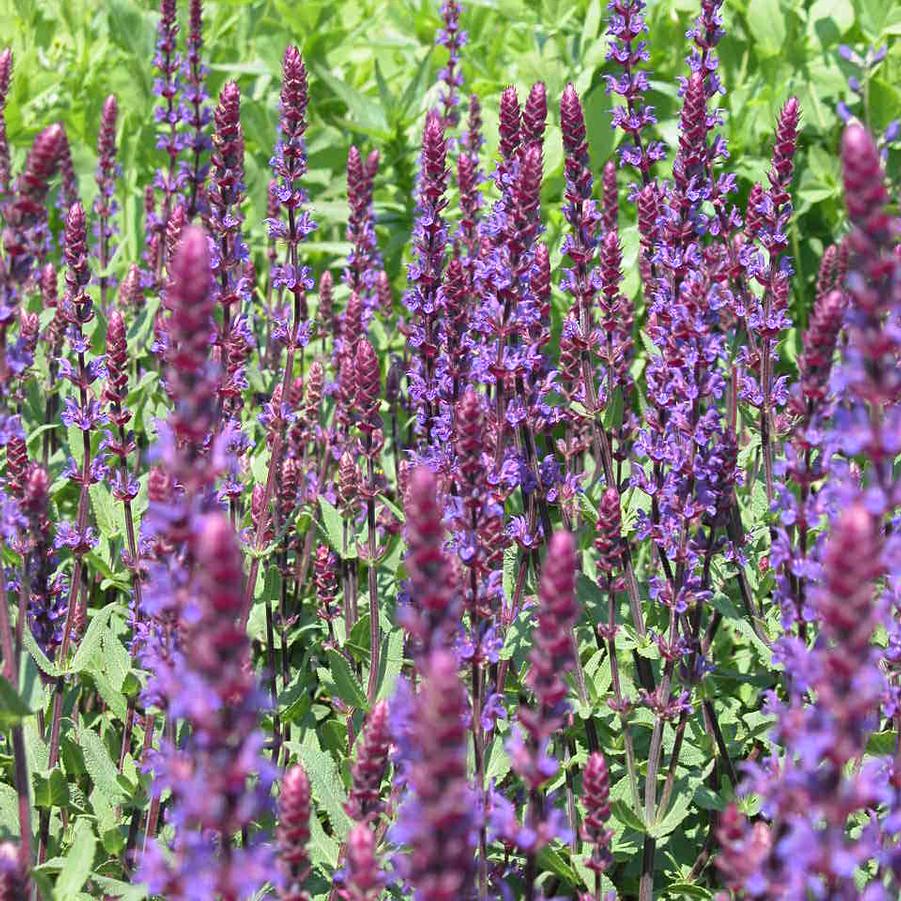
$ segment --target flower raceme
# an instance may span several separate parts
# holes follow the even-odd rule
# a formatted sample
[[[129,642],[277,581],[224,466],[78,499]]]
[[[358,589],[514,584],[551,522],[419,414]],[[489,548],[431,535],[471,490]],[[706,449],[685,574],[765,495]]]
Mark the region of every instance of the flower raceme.
[[[725,95],[735,68],[720,64],[730,12],[723,0],[697,0],[682,54],[657,45],[661,4],[613,0],[607,6],[603,77],[618,138],[609,158],[596,158],[597,98],[575,69],[480,98],[471,87],[491,82],[467,50],[483,44],[494,14],[449,0],[433,9],[436,47],[382,130],[358,129],[355,146],[331,146],[316,106],[321,65],[288,46],[267,139],[266,82],[239,64],[222,78],[221,8],[161,0],[153,61],[158,172],[119,171],[131,109],[103,91],[87,129],[97,144],[94,176],[77,168],[93,152],[69,141],[86,130],[33,122],[33,145],[18,147],[26,85],[16,83],[11,51],[0,52],[0,536],[0,624],[7,773],[18,800],[19,836],[0,845],[0,895],[114,892],[131,880],[163,898],[509,899],[638,897],[728,890],[738,898],[897,898],[901,881],[897,734],[901,704],[899,533],[899,223],[886,170],[896,152],[855,119],[843,131],[840,154],[847,223],[832,203],[793,202],[821,132],[796,98],[776,98],[774,135],[761,160],[745,139],[740,163],[730,160]],[[874,48],[860,67],[875,88],[887,53]],[[347,199],[316,190],[332,167]],[[32,780],[24,740],[48,757]],[[385,99],[398,73],[381,66],[374,76]],[[274,148],[266,178],[254,153],[265,140]],[[324,239],[311,242],[317,201],[323,209]],[[404,142],[418,133],[418,173]]]

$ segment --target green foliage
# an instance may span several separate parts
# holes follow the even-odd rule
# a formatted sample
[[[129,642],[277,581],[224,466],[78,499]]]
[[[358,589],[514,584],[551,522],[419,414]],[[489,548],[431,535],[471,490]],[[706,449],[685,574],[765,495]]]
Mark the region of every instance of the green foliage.
[[[375,193],[379,243],[395,290],[402,287],[413,211],[413,189],[423,112],[436,101],[436,74],[447,54],[433,45],[439,3],[428,0],[304,0],[222,0],[205,4],[205,45],[213,96],[228,78],[240,84],[247,157],[249,243],[257,254],[266,244],[262,222],[276,125],[281,56],[289,41],[300,44],[310,73],[309,189],[319,230],[302,251],[315,272],[339,268],[346,253],[345,151],[351,143],[380,150],[383,162]],[[128,753],[118,762],[122,729],[142,678],[126,644],[131,577],[119,559],[125,528],[121,505],[102,483],[90,488],[91,517],[102,541],[86,560],[100,596],[64,674],[40,649],[28,629],[23,632],[27,691],[0,677],[0,731],[22,725],[26,734],[34,812],[48,814],[54,856],[35,870],[35,880],[60,901],[101,894],[141,899],[145,892],[124,882],[120,860],[131,808],[144,801],[146,782]],[[853,110],[882,131],[901,107],[901,4],[887,0],[732,0],[725,8],[727,35],[720,48],[725,131],[743,198],[754,181],[766,178],[775,116],[787,95],[798,94],[804,116],[795,179],[793,332],[783,355],[791,364],[806,320],[821,250],[845,228],[837,147],[841,124],[835,106],[848,100],[848,68],[837,48],[889,43],[889,54],[865,84],[865,101]],[[119,278],[142,252],[142,191],[158,164],[151,67],[157,18],[155,4],[135,0],[0,0],[0,31],[12,44],[16,67],[5,115],[16,168],[36,132],[52,120],[66,124],[85,202],[93,200],[96,132],[104,97],[113,92],[119,100],[121,243],[109,269]],[[606,11],[600,0],[471,0],[466,6],[465,88],[483,98],[487,160],[496,149],[498,95],[507,84],[546,82],[551,110],[545,155],[544,208],[553,263],[559,263],[563,161],[556,105],[568,80],[583,96],[593,166],[597,172],[615,150],[604,83]],[[349,741],[369,707],[366,690],[370,619],[364,614],[349,631],[342,617],[335,624],[339,647],[322,647],[319,620],[306,604],[291,634],[301,664],[275,701],[289,751],[308,769],[313,795],[311,855],[320,876],[331,874],[351,824],[346,812]],[[641,842],[646,834],[677,864],[665,889],[667,898],[710,898],[681,852],[703,845],[711,812],[724,810],[733,787],[707,784],[716,751],[702,730],[688,728],[670,803],[649,823],[623,777],[611,789],[615,853],[628,885],[637,884]],[[758,707],[771,665],[768,639],[776,633],[775,613],[752,625],[731,585],[734,573],[717,570],[711,606],[722,616],[715,656],[726,663],[710,676],[719,698],[730,698],[719,714],[727,750],[736,757],[762,739],[771,721]],[[679,104],[677,76],[684,73],[685,27],[697,8],[696,0],[660,0],[649,9],[651,94],[667,144],[675,144]],[[588,692],[566,741],[590,718],[620,774],[625,752],[619,720],[605,704],[612,678],[610,662],[587,629],[578,636]],[[359,561],[361,534],[322,496],[317,509],[303,511],[298,532],[329,544],[345,566]],[[62,759],[53,769],[34,722],[37,710],[49,717],[51,686],[63,674],[95,689],[96,706],[79,708],[74,691],[65,694]],[[153,443],[155,422],[166,410],[157,371],[131,385],[128,402],[142,449]],[[544,849],[539,862],[567,895],[594,883],[581,858],[560,844]],[[403,633],[384,619],[376,699],[389,697],[406,660]],[[516,687],[527,666],[534,616],[526,607],[508,628],[501,656]],[[277,565],[266,565],[258,581],[248,630],[255,640],[265,636],[264,603],[278,603],[284,579]],[[768,553],[765,498],[759,486],[741,501],[755,564]],[[152,297],[128,329],[129,355],[145,354],[160,301]],[[485,777],[502,782],[510,771],[503,722],[485,750]],[[380,583],[396,594],[402,545],[396,537],[374,562]],[[618,641],[622,660],[659,658],[656,644],[624,627]],[[637,287],[638,231],[627,220],[622,226],[627,292]],[[591,565],[579,579],[579,599],[595,621],[606,615]],[[56,477],[68,453],[81,462],[81,433],[55,428],[63,445],[48,461]],[[0,834],[17,835],[16,793],[0,783]],[[60,476],[50,489],[56,514],[72,517],[78,498],[71,484]],[[514,548],[503,555],[504,590],[512,596],[523,563]],[[646,496],[628,491],[623,498],[624,527],[631,530]],[[645,709],[633,714],[640,752],[647,750],[653,720]],[[608,429],[623,421],[623,399],[618,393],[604,415]],[[25,397],[25,419],[43,422],[43,397]],[[898,736],[888,731],[872,736],[873,753],[889,751]],[[29,451],[37,458],[49,425],[29,432]],[[147,476],[133,507],[138,524],[147,506]],[[256,476],[265,471],[266,448],[257,447],[250,464]],[[399,338],[375,334],[379,351],[399,350]],[[760,448],[754,436],[738,458],[743,469]],[[597,496],[585,494],[585,518],[595,517]],[[403,521],[403,511],[382,494],[377,501]],[[658,352],[643,331],[638,342],[645,355]],[[92,338],[99,349],[106,324],[98,324]],[[136,725],[133,747],[143,740],[146,723]],[[897,170],[898,150],[890,151],[889,173]],[[528,574],[525,595],[535,593],[534,573]],[[624,690],[637,694],[624,670]]]

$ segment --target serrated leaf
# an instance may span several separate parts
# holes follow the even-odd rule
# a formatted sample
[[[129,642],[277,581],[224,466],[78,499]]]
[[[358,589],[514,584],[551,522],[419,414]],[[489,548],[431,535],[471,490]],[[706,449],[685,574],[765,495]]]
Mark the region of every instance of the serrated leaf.
[[[106,746],[100,736],[92,730],[86,728],[81,731],[79,738],[79,745],[81,749],[86,769],[96,789],[101,792],[108,803],[112,805],[122,803],[126,798],[126,794],[120,783],[117,769],[111,758]]]
[[[550,846],[546,846],[539,852],[538,859],[539,867],[543,870],[548,870],[569,883],[574,886],[579,885],[581,881],[576,871],[563,857],[556,849]]]
[[[10,785],[0,782],[0,833],[11,836],[19,837],[19,824],[18,795],[15,789]]]
[[[311,857],[311,861],[314,865],[318,864],[328,871],[334,870],[338,863],[339,845],[334,839],[325,832],[317,816],[311,816],[310,821],[310,840],[308,846]]]
[[[651,827],[648,832],[653,838],[660,839],[668,835],[676,829],[689,814],[691,807],[692,795],[687,791],[683,790],[675,796],[665,816]]]
[[[626,827],[644,833],[647,831],[646,827],[641,817],[634,811],[629,803],[622,799],[611,801],[611,810],[615,818]]]
[[[60,676],[60,670],[44,653],[38,645],[30,629],[27,625],[24,630],[23,639],[23,645],[32,657],[39,669],[47,675],[54,678]]]
[[[90,822],[87,818],[81,817],[75,821],[73,842],[65,857],[65,862],[56,883],[54,897],[59,901],[78,897],[93,868],[93,861],[96,848],[96,839]]]
[[[352,823],[343,806],[346,801],[346,793],[334,758],[320,748],[317,738],[313,733],[309,732],[305,735],[303,745],[299,746],[295,743],[289,743],[289,749],[294,745],[310,781],[312,795],[317,804],[328,817],[335,835],[340,842],[345,839]]]
[[[39,808],[66,807],[69,802],[68,782],[62,771],[58,767],[41,773],[32,773],[33,797],[35,806]]]
[[[382,653],[382,671],[376,695],[376,700],[383,700],[393,695],[396,683],[402,669],[404,661],[403,651],[404,637],[402,630],[394,628],[389,634],[386,642],[383,642]]]
[[[115,500],[109,490],[103,484],[97,483],[89,486],[89,494],[96,524],[102,536],[111,540],[119,536],[121,532],[123,514],[121,505]]]
[[[347,539],[347,549],[344,551],[344,520],[334,506],[325,498],[320,495],[318,499],[321,513],[321,520],[318,524],[323,531],[332,549],[343,559],[356,559],[356,548],[353,534],[350,529]]]
[[[19,724],[33,712],[18,692],[5,677],[0,676],[0,730],[4,731],[15,725]]]
[[[100,648],[104,634],[107,630],[110,616],[117,606],[116,602],[109,604],[93,616],[80,643],[70,666],[70,671],[75,673],[80,672],[88,668],[92,661],[94,656]]]
[[[339,697],[349,705],[362,709],[368,709],[367,697],[361,684],[346,658],[339,651],[329,647],[327,654],[329,669],[334,680],[335,688]]]

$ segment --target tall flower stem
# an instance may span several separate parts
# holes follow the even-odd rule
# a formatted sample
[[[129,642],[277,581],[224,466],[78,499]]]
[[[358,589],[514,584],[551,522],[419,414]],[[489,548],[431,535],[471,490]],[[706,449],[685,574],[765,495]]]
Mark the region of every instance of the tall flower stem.
[[[368,578],[370,626],[370,667],[367,694],[370,705],[374,703],[378,684],[380,660],[380,631],[377,574],[377,546],[375,500],[375,479],[374,462],[371,454],[367,454],[367,473],[368,479],[367,498]]]
[[[85,292],[90,276],[87,264],[86,229],[84,212],[80,204],[74,204],[69,211],[66,222],[66,239],[65,252],[67,265],[64,310],[69,326],[69,342],[75,352],[77,364],[69,374],[70,381],[78,387],[78,404],[67,405],[62,417],[81,430],[82,462],[79,478],[79,496],[75,527],[71,542],[74,558],[65,622],[57,659],[60,666],[65,665],[71,641],[82,580],[85,553],[90,549],[91,539],[88,526],[89,490],[93,473],[90,431],[101,419],[98,403],[92,398],[89,388],[98,374],[94,362],[89,366],[87,359],[88,342],[83,327],[93,319],[92,303]],[[57,679],[51,720],[48,761],[50,768],[56,767],[59,759],[60,732],[66,679],[62,676]],[[45,829],[42,829],[39,859],[45,850]],[[42,827],[46,825],[49,810],[42,817]]]
[[[31,805],[29,795],[28,767],[22,725],[19,723],[12,726],[11,731],[14,769],[14,785],[17,793],[20,840],[19,854],[23,871],[27,872],[32,866]],[[16,654],[10,615],[8,594],[4,568],[0,565],[0,650],[3,656],[3,672],[13,691],[18,692],[18,655]],[[26,614],[23,608],[18,611],[19,622],[23,622]],[[27,585],[27,572],[23,566],[23,579]]]
[[[293,46],[286,50],[283,65],[283,80],[281,96],[281,137],[277,145],[274,160],[275,171],[280,180],[279,195],[282,205],[287,208],[288,222],[269,220],[270,237],[278,236],[286,240],[288,252],[288,265],[279,268],[276,278],[276,287],[284,287],[291,291],[293,298],[292,313],[285,338],[287,345],[286,361],[280,383],[282,399],[288,397],[293,376],[296,352],[301,342],[301,329],[307,318],[306,291],[313,289],[308,269],[298,267],[298,245],[315,227],[308,213],[304,212],[298,217],[297,213],[306,197],[298,182],[306,170],[304,138],[308,97],[307,73],[299,51]],[[260,555],[265,543],[265,533],[268,517],[264,514],[257,525],[251,547],[253,551],[245,590],[241,623],[246,627],[252,603],[260,562]],[[271,446],[267,475],[260,508],[267,512],[273,496],[276,477],[279,472],[284,443],[283,431],[277,431]]]

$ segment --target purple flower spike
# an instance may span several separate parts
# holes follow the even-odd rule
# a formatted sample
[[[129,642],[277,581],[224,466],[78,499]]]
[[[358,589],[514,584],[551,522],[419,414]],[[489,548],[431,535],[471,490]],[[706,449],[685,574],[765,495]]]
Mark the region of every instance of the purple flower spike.
[[[400,810],[397,823],[391,832],[392,839],[407,849],[394,861],[417,901],[446,901],[468,897],[473,887],[475,868],[475,836],[478,823],[478,809],[467,776],[467,743],[469,735],[466,720],[468,714],[466,692],[458,676],[456,660],[449,651],[435,650],[423,661],[421,690],[414,699],[409,724],[408,797]]]
[[[586,813],[582,828],[582,839],[592,846],[591,855],[585,864],[599,876],[609,868],[613,860],[610,848],[613,833],[606,826],[611,816],[609,800],[609,774],[605,758],[600,752],[595,752],[590,755],[583,771],[583,791],[582,798]]]
[[[218,340],[224,346],[232,329],[233,310],[238,309],[249,299],[252,287],[245,277],[245,263],[248,257],[248,251],[242,233],[243,216],[241,208],[246,192],[244,181],[244,135],[240,120],[240,90],[235,82],[227,82],[220,93],[219,102],[215,110],[211,162],[212,172],[204,203],[208,208],[209,230],[216,244],[215,281],[216,300],[224,313]]]
[[[49,243],[46,202],[50,180],[58,167],[65,133],[60,125],[54,124],[38,134],[27,157],[24,168],[16,180],[12,199],[5,204],[4,211],[5,227],[1,233],[5,259],[2,264],[2,292],[0,296],[0,333],[5,337],[9,327],[16,317],[16,311],[20,300],[19,291],[35,274],[36,267],[40,266]],[[0,359],[0,385],[5,384],[16,369],[12,349],[7,347]]]
[[[187,196],[186,207],[189,219],[193,219],[198,213],[206,212],[207,206],[204,195],[209,164],[205,158],[212,146],[208,128],[211,118],[205,84],[208,71],[202,60],[203,36],[203,0],[190,0],[189,25],[186,54],[183,69],[184,88],[183,93],[184,110],[183,116],[186,133],[184,137],[184,147],[187,152],[187,158],[183,160],[183,178]]]
[[[182,187],[183,179],[178,167],[178,158],[185,142],[180,131],[182,112],[179,96],[182,88],[180,77],[181,58],[177,51],[178,22],[176,0],[161,0],[154,66],[158,73],[152,89],[160,100],[154,112],[158,128],[157,149],[163,151],[167,159],[165,165],[156,171],[153,186],[148,186],[151,201],[155,190],[161,194],[160,212],[152,211],[147,218],[148,233],[147,237],[148,245],[154,237],[155,243],[147,260],[151,268],[150,279],[158,283],[161,279],[164,256],[164,241],[169,218],[176,205],[176,196]]]
[[[439,94],[442,122],[446,131],[456,127],[459,121],[460,90],[463,84],[463,76],[459,69],[462,49],[467,42],[467,33],[460,28],[461,4],[455,0],[444,0],[441,7],[441,13],[443,26],[436,38],[436,44],[445,47],[449,52],[448,62],[438,75],[442,86]]]
[[[7,47],[0,54],[0,197],[5,202],[10,186],[11,171],[10,164],[10,156],[6,126],[5,110],[13,69],[13,56],[11,48]]]
[[[315,230],[316,226],[310,214],[302,209],[307,197],[300,183],[307,170],[306,146],[304,137],[307,127],[307,107],[309,99],[307,72],[299,50],[292,45],[285,50],[282,69],[282,85],[280,99],[280,133],[270,165],[278,181],[276,195],[284,218],[271,217],[267,222],[270,238],[283,240],[287,246],[287,261],[283,264],[272,268],[273,287],[287,289],[294,297],[294,322],[290,340],[295,343],[300,339],[294,333],[307,318],[306,292],[312,290],[313,284],[308,267],[300,265],[298,259],[298,245]]]
[[[216,474],[207,453],[208,439],[216,424],[219,377],[218,367],[209,360],[213,332],[213,309],[212,278],[207,237],[199,227],[187,226],[169,267],[170,278],[163,301],[169,314],[166,320],[165,386],[174,406],[166,426],[171,432],[172,441],[162,443],[161,453],[171,473],[193,494],[211,484]]]
[[[536,82],[531,89],[523,109],[522,118],[522,140],[524,149],[530,147],[534,144],[541,145],[543,141],[546,124],[547,112],[547,102],[546,89],[544,83]]]
[[[98,164],[96,174],[96,181],[98,190],[93,207],[94,213],[97,218],[97,258],[101,273],[99,278],[101,309],[107,310],[107,290],[115,284],[105,272],[114,253],[112,239],[116,231],[112,221],[118,209],[115,197],[116,180],[120,172],[116,157],[116,130],[118,114],[118,105],[115,95],[110,95],[104,102],[98,139]]]
[[[402,611],[402,623],[417,641],[419,652],[424,655],[432,648],[447,646],[458,623],[456,582],[451,564],[444,550],[445,536],[441,506],[438,501],[438,486],[434,474],[424,466],[419,466],[411,474],[408,481],[404,507],[406,518],[407,552],[405,560],[408,577],[407,587],[408,605]]]
[[[541,849],[555,837],[565,837],[558,813],[552,806],[544,803],[542,788],[557,772],[557,764],[549,752],[549,738],[562,727],[568,710],[566,699],[569,690],[563,676],[576,665],[571,631],[580,611],[575,594],[577,563],[575,543],[570,532],[558,531],[551,537],[539,584],[537,620],[533,628],[529,668],[524,681],[534,696],[531,704],[519,706],[518,727],[512,734],[507,746],[512,768],[528,787],[529,803],[524,824],[520,826],[515,815],[501,816],[500,809],[494,819],[494,828],[499,836],[520,849],[532,862]]]
[[[207,897],[240,898],[254,895],[271,876],[271,850],[250,835],[252,824],[268,813],[272,774],[261,756],[263,740],[257,727],[261,697],[250,663],[250,643],[239,621],[242,610],[242,552],[228,518],[217,511],[196,517],[185,547],[194,565],[179,574],[186,593],[175,601],[181,640],[173,650],[171,670],[161,666],[154,671],[155,687],[166,700],[170,715],[186,722],[188,736],[176,745],[165,740],[149,762],[154,774],[153,791],[157,798],[165,789],[171,793],[167,817],[175,832],[167,855],[155,844],[144,856],[137,875],[149,884],[153,893],[168,897]],[[146,595],[175,587],[156,582],[152,577]],[[248,837],[239,848],[232,843],[233,835],[247,829]]]
[[[302,766],[297,763],[287,771],[282,781],[278,809],[279,815],[277,833],[279,864],[283,881],[279,897],[284,901],[308,901],[309,895],[302,887],[309,873],[309,858],[307,847],[310,837],[311,796],[309,780]]]
[[[628,142],[617,148],[621,166],[631,166],[638,170],[644,184],[649,183],[651,165],[665,157],[665,150],[661,142],[649,141],[643,133],[657,123],[654,107],[644,103],[644,96],[649,88],[649,78],[646,70],[638,67],[650,58],[646,41],[638,39],[647,29],[643,16],[646,3],[642,0],[611,0],[608,6],[610,14],[608,33],[611,39],[606,59],[622,68],[622,74],[618,76],[606,76],[608,94],[616,94],[622,97],[623,105],[614,107],[612,121],[614,128],[620,128],[627,136]]]
[[[411,328],[410,343],[415,352],[409,373],[411,397],[417,410],[417,430],[426,446],[430,445],[438,411],[438,387],[436,383],[435,359],[437,355],[439,336],[440,304],[439,289],[443,272],[448,234],[442,215],[447,203],[445,196],[448,178],[447,157],[447,141],[440,116],[433,112],[427,116],[423,133],[418,192],[417,216],[413,234],[414,259],[408,268],[408,289],[404,298],[405,305],[411,314]]]
[[[378,168],[379,156],[378,151],[373,151],[364,163],[356,146],[352,146],[348,152],[347,167],[347,191],[350,210],[347,229],[347,237],[352,247],[343,278],[351,290],[359,295],[369,319],[377,307],[376,279],[382,263],[377,244],[373,198],[374,180]]]
[[[374,836],[370,828],[364,824],[357,824],[351,830],[347,838],[346,869],[340,876],[336,873],[336,892],[341,901],[375,901],[382,896],[383,890],[387,877],[381,870],[378,861]]]
[[[501,158],[499,166],[499,174],[507,170],[522,141],[522,114],[516,91],[513,86],[508,86],[502,93],[500,99],[499,122],[499,151]]]
[[[387,702],[381,701],[375,704],[369,714],[351,771],[352,779],[352,786],[346,807],[347,814],[358,823],[370,823],[376,821],[386,807],[381,798],[381,784],[387,771],[391,738],[389,726]]]

